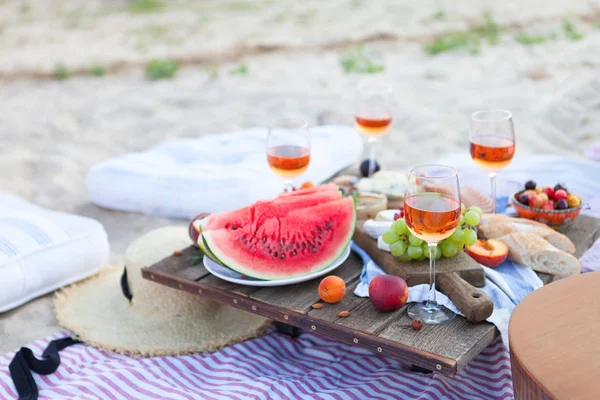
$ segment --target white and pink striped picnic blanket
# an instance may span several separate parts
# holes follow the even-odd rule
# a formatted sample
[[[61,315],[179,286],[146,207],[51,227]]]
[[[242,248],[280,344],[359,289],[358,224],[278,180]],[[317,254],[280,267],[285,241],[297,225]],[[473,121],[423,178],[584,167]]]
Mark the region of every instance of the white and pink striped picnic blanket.
[[[81,344],[68,347],[60,352],[62,363],[54,374],[46,376],[34,375],[42,399],[235,399],[453,399],[512,399],[509,353],[499,339],[482,352],[459,374],[452,379],[438,373],[426,374],[411,372],[407,366],[391,358],[379,355],[307,332],[296,338],[270,331],[265,336],[232,346],[218,352],[177,357],[133,358],[100,350]],[[13,399],[17,396],[7,369],[14,352],[0,358],[0,399]],[[38,358],[50,340],[68,336],[70,332],[63,332],[35,342],[30,347]]]

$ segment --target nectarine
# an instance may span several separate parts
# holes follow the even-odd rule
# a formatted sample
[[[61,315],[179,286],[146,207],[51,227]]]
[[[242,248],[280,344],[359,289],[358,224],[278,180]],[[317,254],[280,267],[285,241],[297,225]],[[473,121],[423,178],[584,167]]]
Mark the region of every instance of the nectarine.
[[[391,275],[379,275],[373,279],[369,285],[369,297],[374,307],[381,312],[390,312],[402,308],[406,303],[408,296],[408,286],[402,278]]]
[[[200,225],[201,215],[198,215],[192,219],[189,224],[188,228],[188,232],[189,236],[194,243],[197,243],[200,233]]]
[[[508,256],[509,250],[505,243],[494,239],[488,240],[478,240],[473,246],[466,246],[466,253],[479,263],[488,267],[495,267],[503,263]]]

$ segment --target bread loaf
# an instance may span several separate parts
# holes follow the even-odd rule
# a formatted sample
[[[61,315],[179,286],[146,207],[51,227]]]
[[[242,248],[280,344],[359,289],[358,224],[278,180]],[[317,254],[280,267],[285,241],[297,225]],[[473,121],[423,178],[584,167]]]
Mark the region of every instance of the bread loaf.
[[[572,255],[560,250],[536,234],[535,233],[515,232],[496,238],[505,243],[509,249],[509,258],[518,263],[531,268],[536,271],[554,275],[556,279],[580,274],[581,270],[581,266],[578,260]]]
[[[558,249],[571,254],[575,253],[575,246],[568,237],[556,231],[544,224],[535,221],[519,218],[514,218],[503,215],[493,214],[483,214],[481,221],[477,228],[487,239],[497,239],[505,235],[512,233],[529,233],[534,234],[546,240],[553,246]]]

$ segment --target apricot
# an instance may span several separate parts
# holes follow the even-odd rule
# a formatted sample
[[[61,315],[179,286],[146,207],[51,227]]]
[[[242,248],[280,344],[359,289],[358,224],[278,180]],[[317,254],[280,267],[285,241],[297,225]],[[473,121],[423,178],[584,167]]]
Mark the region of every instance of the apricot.
[[[311,181],[307,181],[303,183],[300,187],[300,189],[305,189],[310,188],[315,186]]]
[[[389,312],[397,310],[403,307],[406,303],[408,296],[408,285],[402,278],[391,275],[379,275],[374,278],[369,285],[369,297],[374,307],[381,312]]]
[[[337,276],[326,276],[320,283],[318,288],[318,292],[319,296],[324,302],[331,303],[336,303],[340,301],[345,295],[346,291],[346,286],[344,280]]]

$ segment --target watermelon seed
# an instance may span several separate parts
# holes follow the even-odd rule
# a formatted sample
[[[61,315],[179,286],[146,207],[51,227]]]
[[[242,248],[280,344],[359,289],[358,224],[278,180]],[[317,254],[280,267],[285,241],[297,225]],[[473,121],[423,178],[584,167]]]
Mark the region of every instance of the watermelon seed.
[[[319,246],[322,246],[322,243],[321,242],[317,242],[318,247]]]
[[[232,230],[236,230],[237,228],[237,227],[234,223],[231,227]]]
[[[300,245],[298,242],[296,245],[296,249],[300,249]]]
[[[295,249],[292,253],[292,256],[296,256],[297,254],[296,250]]]
[[[306,248],[306,244],[304,243],[302,243],[302,249],[305,249]]]
[[[312,247],[311,250],[312,253],[316,253],[317,249],[314,247]]]
[[[266,237],[263,237],[262,239],[262,243],[265,243],[266,241]]]
[[[282,247],[284,247],[284,243],[283,240],[280,240],[280,247],[284,248]]]
[[[329,220],[326,225],[327,225],[327,228],[331,228],[332,226],[332,224]]]
[[[278,257],[278,252],[276,252],[272,255],[275,257]]]
[[[321,228],[317,228],[317,233],[321,234],[322,233],[322,229]]]
[[[280,256],[280,259],[285,259],[286,256],[284,256],[286,255],[282,253]]]

